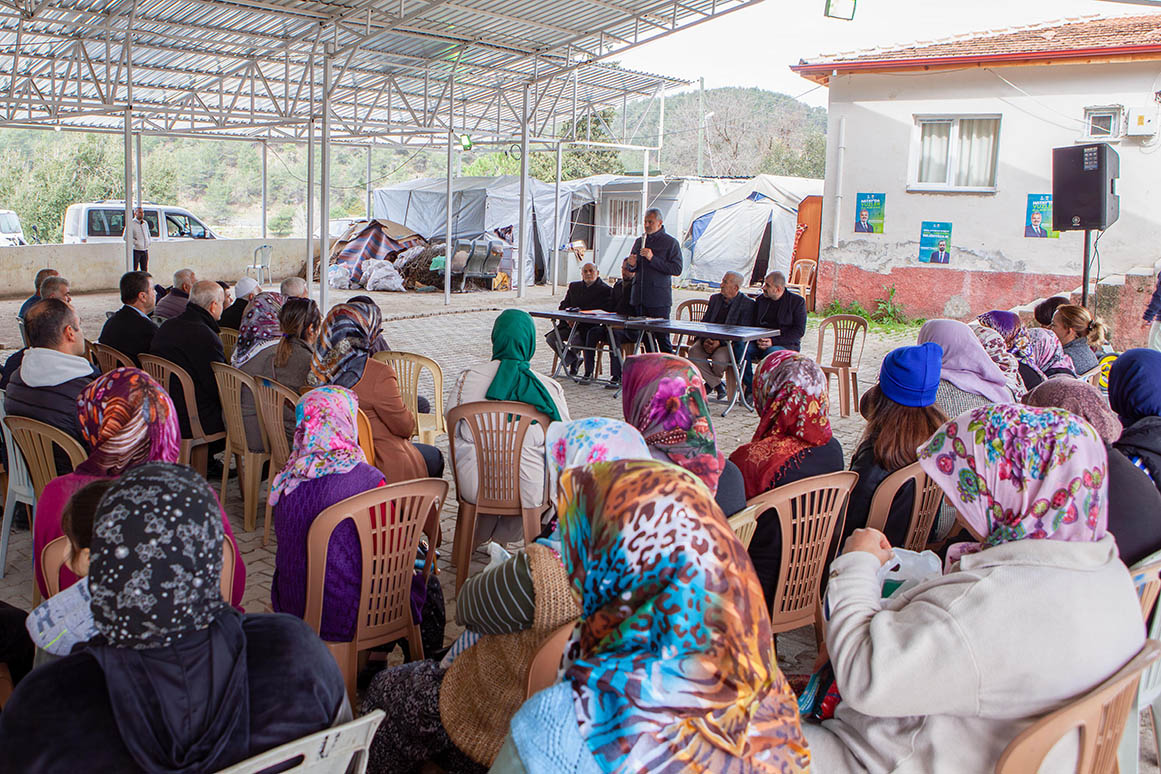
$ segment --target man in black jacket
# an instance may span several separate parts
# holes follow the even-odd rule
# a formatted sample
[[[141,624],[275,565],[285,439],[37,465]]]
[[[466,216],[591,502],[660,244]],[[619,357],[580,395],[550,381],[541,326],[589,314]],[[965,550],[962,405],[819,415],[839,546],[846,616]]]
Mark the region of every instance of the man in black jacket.
[[[150,352],[173,362],[189,373],[194,385],[195,399],[202,428],[206,434],[214,434],[225,429],[218,389],[211,364],[215,362],[225,363],[224,350],[220,337],[218,323],[225,301],[224,292],[215,281],[200,281],[194,285],[186,308],[181,314],[163,323],[153,338]],[[183,438],[191,437],[189,419],[183,395],[175,388],[174,400]]]
[[[219,321],[219,326],[236,330],[240,329],[243,316],[249,303],[262,290],[259,284],[253,277],[245,276],[238,280],[234,287],[235,301],[224,310]]]
[[[636,273],[632,298],[636,313],[641,316],[670,319],[672,296],[671,278],[682,274],[683,262],[680,246],[677,240],[665,232],[660,210],[652,208],[646,211],[644,219],[645,236],[635,241],[628,260],[630,266]],[[673,352],[668,334],[655,337],[661,350],[665,352]]]
[[[763,293],[757,298],[754,312],[753,327],[777,329],[781,332],[777,337],[759,339],[751,344],[744,380],[748,388],[752,379],[752,363],[758,363],[769,354],[780,349],[799,351],[807,322],[807,314],[804,298],[792,292],[787,292],[785,274],[776,270],[766,276],[763,286]]]
[[[581,280],[570,283],[563,299],[559,305],[559,310],[607,311],[611,300],[612,290],[600,277],[596,266],[590,262],[581,267]],[[563,357],[564,363],[570,374],[575,376],[579,368],[580,360],[576,350],[570,347]],[[580,345],[587,341],[587,335],[594,326],[585,324],[578,324],[573,344]],[[561,342],[568,342],[571,329],[569,324],[561,322],[556,325]],[[558,356],[562,354],[559,350],[556,336],[551,329],[546,335],[546,340],[549,346]],[[592,379],[592,364],[590,359],[586,359],[585,380]]]
[[[59,299],[44,299],[32,307],[26,315],[26,329],[31,345],[25,352],[20,366],[12,376],[7,388],[4,407],[7,414],[37,419],[60,429],[78,440],[82,440],[77,423],[76,397],[101,373],[84,357],[85,341],[78,315],[72,307]],[[58,469],[71,470],[67,455],[58,455]]]
[[[606,310],[625,317],[633,316],[634,312],[631,298],[635,272],[630,268],[627,259],[622,262],[621,270],[622,278],[615,283]],[[595,325],[590,327],[585,339],[586,346],[590,348],[584,354],[586,374],[594,371],[595,349],[599,344],[608,340],[607,330],[604,326]],[[616,389],[619,385],[621,374],[621,363],[615,355],[610,354],[611,370],[611,380],[606,389]],[[615,346],[619,348],[627,341],[627,333],[623,330],[614,330]]]
[[[740,292],[744,279],[738,272],[730,271],[722,279],[720,292],[711,296],[707,309],[702,318],[702,322],[727,325],[749,326],[752,322],[756,302]],[[712,389],[721,397],[725,397],[724,377],[730,362],[728,343],[713,339],[695,339],[689,349],[687,357],[696,365],[704,380],[707,390]],[[741,357],[741,347],[735,350],[735,357]]]
[[[148,317],[156,305],[156,292],[151,281],[151,275],[144,271],[132,271],[124,274],[120,281],[120,293],[123,306],[104,323],[98,342],[115,349],[132,359],[139,366],[139,355],[150,351],[151,343],[159,327]]]

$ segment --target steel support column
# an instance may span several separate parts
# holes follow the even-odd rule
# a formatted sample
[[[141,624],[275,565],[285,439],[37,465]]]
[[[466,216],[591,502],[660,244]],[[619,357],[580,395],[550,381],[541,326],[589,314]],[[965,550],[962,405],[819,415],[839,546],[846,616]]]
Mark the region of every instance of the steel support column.
[[[329,51],[323,58],[322,116],[320,151],[320,212],[319,216],[320,252],[320,291],[319,300],[320,310],[325,318],[329,308],[329,261],[330,241],[329,236],[330,202],[329,192],[330,186],[330,131],[331,127],[330,116],[330,105],[332,85],[332,63]]]
[[[563,243],[559,220],[560,206],[560,190],[562,174],[562,143],[558,141],[556,148],[556,155],[554,205],[553,249],[551,257],[551,294],[555,295],[561,248]]]
[[[531,227],[526,214],[528,203],[528,170],[529,166],[528,151],[528,114],[530,85],[525,83],[522,92],[520,176],[519,201],[519,234],[517,242],[518,248],[518,261],[514,269],[513,282],[519,299],[525,296],[525,280],[523,269],[527,258],[532,257],[534,262],[534,252],[527,231]]]
[[[263,139],[261,149],[262,189],[262,206],[261,227],[262,239],[268,238],[268,143]]]
[[[314,258],[314,221],[313,217],[314,201],[314,173],[315,165],[314,118],[312,109],[310,118],[308,122],[307,141],[307,188],[305,200],[306,204],[306,240],[307,264],[306,278],[308,297],[313,296]],[[320,282],[325,284],[326,280],[325,276],[320,275]]]
[[[124,111],[124,124],[123,128],[124,140],[124,231],[123,236],[125,244],[125,271],[131,271],[133,267],[133,246],[130,228],[130,222],[132,218],[133,200],[133,158],[132,111],[130,107],[126,107]],[[165,224],[159,224],[161,228]]]
[[[135,167],[136,189],[136,205],[141,208],[143,202],[142,189],[143,164],[142,166],[141,132],[135,133]],[[159,228],[162,226],[159,222]]]
[[[371,179],[372,173],[372,146],[368,145],[366,149],[366,217],[369,221],[372,217],[372,183]]]
[[[445,305],[450,305],[451,297],[451,284],[453,249],[453,171],[454,115],[454,71],[449,75],[448,92],[448,129],[446,137],[446,146],[445,251],[444,284]]]

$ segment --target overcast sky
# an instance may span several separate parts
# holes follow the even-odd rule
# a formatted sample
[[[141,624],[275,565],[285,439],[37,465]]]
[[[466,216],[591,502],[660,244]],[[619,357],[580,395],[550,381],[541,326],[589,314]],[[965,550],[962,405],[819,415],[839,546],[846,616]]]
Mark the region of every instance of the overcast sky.
[[[821,54],[936,39],[966,32],[983,31],[1084,15],[1122,15],[1161,13],[1148,7],[1104,0],[1052,0],[1036,3],[1023,3],[1010,0],[970,0],[961,3],[948,0],[859,0],[854,21],[828,19],[823,16],[824,0],[767,0],[759,5],[732,13],[634,50],[617,58],[626,67],[692,79],[704,76],[707,88],[726,86],[755,86],[798,96],[815,86],[788,70],[788,66]],[[816,105],[826,105],[827,98],[825,86],[802,96],[803,101]]]

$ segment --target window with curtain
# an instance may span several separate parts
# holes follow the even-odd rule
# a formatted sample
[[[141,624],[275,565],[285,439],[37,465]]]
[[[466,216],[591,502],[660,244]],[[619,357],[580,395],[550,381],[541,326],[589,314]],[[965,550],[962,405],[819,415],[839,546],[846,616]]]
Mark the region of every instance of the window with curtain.
[[[957,117],[919,118],[919,143],[917,173],[912,185],[922,188],[976,190],[994,188],[995,184],[1000,123],[1000,117],[987,116],[983,117]]]

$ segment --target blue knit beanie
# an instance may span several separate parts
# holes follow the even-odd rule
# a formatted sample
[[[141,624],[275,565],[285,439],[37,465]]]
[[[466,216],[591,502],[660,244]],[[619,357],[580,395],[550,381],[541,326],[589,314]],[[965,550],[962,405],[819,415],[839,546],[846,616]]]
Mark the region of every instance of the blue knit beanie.
[[[885,396],[898,404],[911,407],[925,407],[934,404],[941,373],[942,348],[936,342],[928,342],[922,345],[901,347],[889,352],[883,361],[880,372],[880,388]]]

